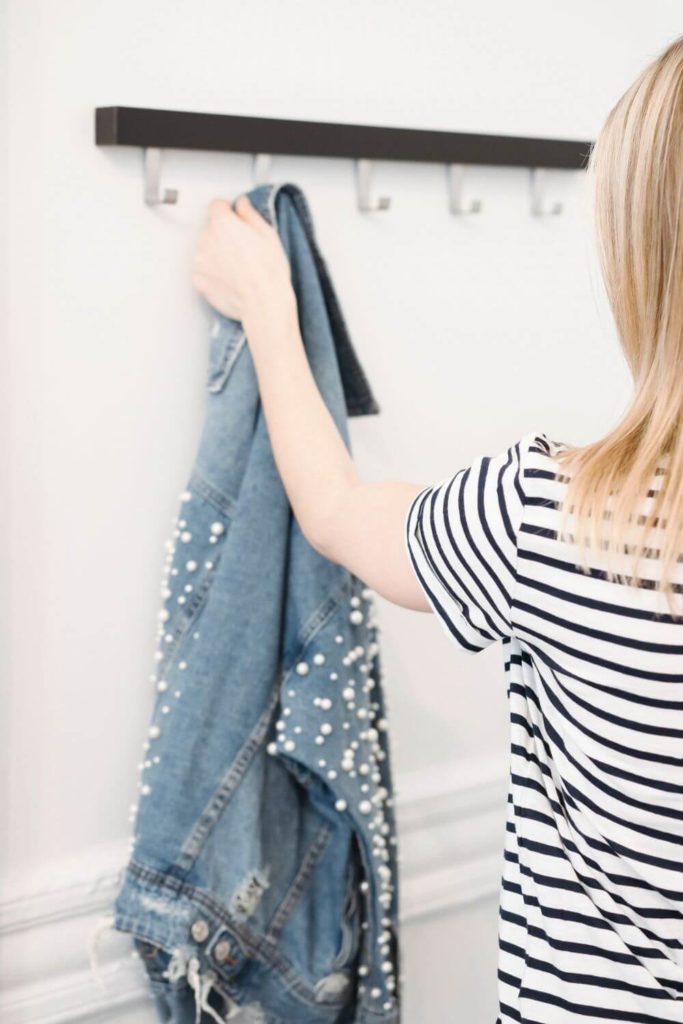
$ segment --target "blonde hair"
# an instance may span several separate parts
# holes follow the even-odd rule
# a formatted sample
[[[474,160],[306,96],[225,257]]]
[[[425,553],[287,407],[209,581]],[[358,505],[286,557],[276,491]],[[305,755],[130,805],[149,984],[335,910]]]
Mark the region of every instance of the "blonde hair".
[[[586,567],[586,544],[608,551],[607,578],[623,583],[649,586],[666,594],[668,606],[675,618],[673,595],[683,589],[673,581],[673,567],[683,547],[683,205],[683,35],[651,62],[612,108],[589,155],[587,168],[593,191],[594,220],[600,266],[621,345],[633,378],[633,398],[621,421],[602,438],[582,447],[568,447],[556,454],[567,486],[562,507],[561,539],[572,538],[566,528],[570,512],[575,516],[574,535]],[[627,544],[632,529],[633,513],[646,498],[651,500],[647,513],[637,517],[642,545],[652,529],[656,531],[654,549]],[[659,559],[658,579],[645,583],[638,574],[641,557]],[[628,573],[613,568],[617,551],[623,565],[623,555],[635,555]],[[601,524],[610,521],[607,538]]]

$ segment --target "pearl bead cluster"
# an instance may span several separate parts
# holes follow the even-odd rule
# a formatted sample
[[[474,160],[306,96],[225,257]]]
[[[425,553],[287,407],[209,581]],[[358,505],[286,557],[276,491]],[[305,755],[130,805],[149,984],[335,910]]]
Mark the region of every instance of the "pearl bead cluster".
[[[320,650],[294,664],[295,683],[290,672],[283,683],[280,713],[275,723],[275,734],[265,747],[270,755],[295,755],[310,767],[311,748],[305,737],[313,734],[313,741],[323,755],[314,761],[318,774],[332,787],[335,809],[341,814],[352,814],[372,835],[372,869],[378,902],[382,905],[381,932],[377,939],[381,960],[381,975],[368,991],[372,999],[382,999],[385,1010],[392,1007],[397,983],[390,955],[392,932],[391,908],[394,901],[390,848],[397,844],[388,766],[384,766],[388,753],[386,738],[388,723],[382,713],[383,703],[372,698],[380,677],[377,638],[378,630],[370,589],[364,586],[359,595],[354,593],[349,599],[348,621],[353,628],[363,625],[366,644],[352,644],[357,629],[334,635],[336,650],[347,644],[330,667],[329,655]],[[367,949],[359,970],[360,978],[366,978],[371,971],[372,952]],[[367,937],[370,916],[366,898],[364,917],[361,926]],[[365,878],[360,884],[361,893],[367,894],[370,886]],[[364,981],[359,984],[359,993],[365,992],[367,987]]]
[[[169,715],[183,691],[168,680],[175,670],[183,673],[188,667],[188,660],[181,659],[174,665],[168,664],[167,648],[176,638],[167,625],[173,618],[175,606],[183,610],[195,590],[193,579],[201,564],[199,553],[205,542],[215,546],[225,533],[225,524],[216,518],[208,525],[208,535],[197,536],[197,527],[193,526],[194,536],[182,514],[182,507],[180,513],[172,519],[174,535],[165,542],[166,554],[161,582],[163,605],[158,615],[157,644],[154,658],[158,670],[150,676],[150,681],[155,684],[156,695],[154,720],[148,730],[147,738],[143,743],[143,759],[138,764],[138,789],[140,797],[147,797],[152,791],[152,784],[144,774],[161,763],[161,755],[152,752],[153,744],[162,735],[161,717]],[[203,560],[203,567],[208,573],[215,569],[217,559],[213,557]],[[179,495],[182,506],[192,500],[193,494],[187,489]],[[138,803],[130,805],[129,822],[134,822],[138,811]],[[131,851],[136,844],[136,836],[131,836],[129,844]],[[199,640],[200,633],[196,630],[191,633],[192,640]],[[174,595],[174,583],[181,584]],[[205,518],[207,510],[205,505],[202,509]]]

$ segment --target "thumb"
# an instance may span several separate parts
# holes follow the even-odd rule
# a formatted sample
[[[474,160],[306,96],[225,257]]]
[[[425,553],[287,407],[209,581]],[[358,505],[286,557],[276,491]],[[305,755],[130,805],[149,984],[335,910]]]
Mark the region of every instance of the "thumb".
[[[244,220],[260,230],[268,228],[268,224],[259,212],[253,205],[247,195],[244,193],[239,195],[235,203],[235,210],[240,216]]]

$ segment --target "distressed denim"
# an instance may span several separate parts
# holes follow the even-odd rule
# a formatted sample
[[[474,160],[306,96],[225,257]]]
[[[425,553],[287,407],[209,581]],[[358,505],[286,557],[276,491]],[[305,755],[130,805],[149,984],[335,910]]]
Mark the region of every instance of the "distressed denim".
[[[318,553],[306,540],[294,517],[273,457],[254,367],[242,324],[211,309],[205,415],[195,459],[180,501],[164,571],[151,720],[143,751],[130,852],[110,920],[115,929],[130,933],[146,970],[160,1020],[178,1024],[230,1020],[243,1024],[376,1024],[400,1020],[397,849],[389,744],[373,592],[360,579]],[[318,388],[349,451],[347,417],[380,411],[352,346],[326,264],[318,248],[308,203],[299,187],[286,183],[255,187],[248,194],[255,207],[277,229],[289,259],[303,341]]]

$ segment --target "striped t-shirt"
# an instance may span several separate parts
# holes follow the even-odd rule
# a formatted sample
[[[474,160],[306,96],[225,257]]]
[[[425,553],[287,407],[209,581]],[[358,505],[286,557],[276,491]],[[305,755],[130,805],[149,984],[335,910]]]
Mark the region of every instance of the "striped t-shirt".
[[[578,548],[557,538],[565,482],[553,478],[560,465],[552,457],[564,444],[532,431],[498,455],[480,457],[440,483],[424,488],[410,505],[405,524],[406,549],[431,606],[459,649],[474,654],[498,639],[502,641],[511,725],[510,782],[499,914],[498,1023],[557,1024],[615,1021],[653,1024],[683,1021],[683,627],[672,619],[662,593],[656,593],[658,529],[649,535],[651,550],[638,566],[644,581],[638,588],[606,579],[604,551],[590,550],[590,574],[577,569]],[[674,567],[675,584],[683,582],[680,563]],[[641,511],[649,510],[651,490]]]

